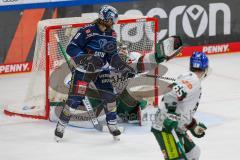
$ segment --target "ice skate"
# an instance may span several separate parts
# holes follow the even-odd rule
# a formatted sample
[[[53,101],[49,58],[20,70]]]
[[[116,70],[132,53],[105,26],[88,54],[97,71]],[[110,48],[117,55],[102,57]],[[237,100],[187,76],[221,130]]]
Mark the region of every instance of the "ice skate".
[[[109,132],[113,135],[113,139],[116,141],[119,141],[120,139],[121,131],[119,130],[117,125],[115,124],[109,124],[107,125],[109,130]]]
[[[62,141],[64,132],[65,130],[66,125],[62,123],[59,121],[57,124],[55,131],[55,141],[58,142]]]

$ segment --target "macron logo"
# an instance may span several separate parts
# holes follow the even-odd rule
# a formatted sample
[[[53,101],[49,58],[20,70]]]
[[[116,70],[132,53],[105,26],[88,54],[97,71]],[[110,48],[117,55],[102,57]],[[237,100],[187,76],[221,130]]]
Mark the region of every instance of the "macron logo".
[[[225,45],[219,45],[207,46],[203,47],[202,51],[208,53],[213,54],[218,53],[222,53],[230,51],[229,50],[229,45],[227,44],[223,44]]]
[[[30,72],[31,70],[31,64],[27,62],[26,63],[14,64],[10,64],[0,65],[0,74],[16,73],[23,72]]]

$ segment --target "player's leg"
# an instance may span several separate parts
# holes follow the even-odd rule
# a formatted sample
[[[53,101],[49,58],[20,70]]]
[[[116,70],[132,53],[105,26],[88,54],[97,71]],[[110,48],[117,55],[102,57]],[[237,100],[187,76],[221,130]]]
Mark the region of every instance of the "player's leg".
[[[61,139],[63,136],[65,128],[69,122],[72,112],[74,112],[76,108],[82,105],[82,101],[84,99],[87,89],[90,79],[86,78],[87,76],[83,73],[77,70],[73,72],[73,75],[71,81],[68,98],[67,99],[59,118],[55,131],[56,140]]]
[[[57,125],[55,131],[55,140],[58,141],[62,138],[63,138],[63,136],[65,128],[69,121],[71,116],[70,109],[68,105],[66,104],[64,104],[64,106],[60,114],[59,119],[57,123]]]
[[[163,123],[165,118],[164,113],[163,115],[160,109],[156,112],[155,116],[155,120],[153,123],[151,131],[155,137],[158,143],[163,154],[165,160],[179,159],[183,158],[178,149],[174,138],[171,132],[172,131],[167,130],[163,127]],[[179,137],[179,140],[182,141],[182,139],[183,138]]]
[[[189,134],[186,134],[183,136],[184,146],[186,154],[188,160],[199,160],[200,154],[201,154],[200,147],[196,145],[188,135]]]
[[[200,156],[201,153],[200,148],[199,146],[195,145],[195,147],[187,153],[186,152],[187,159],[192,160],[199,160]]]
[[[98,91],[100,96],[103,101],[104,108],[106,115],[106,120],[110,133],[114,136],[119,136],[121,133],[117,126],[117,115],[116,110],[117,112],[116,103],[116,96],[111,82],[110,71],[102,71],[98,76],[95,82],[95,85]]]
[[[180,154],[174,139],[173,135],[169,132],[163,130],[161,131],[154,128],[152,128],[151,131],[154,135],[159,145],[165,160],[178,160],[183,158],[181,154]]]

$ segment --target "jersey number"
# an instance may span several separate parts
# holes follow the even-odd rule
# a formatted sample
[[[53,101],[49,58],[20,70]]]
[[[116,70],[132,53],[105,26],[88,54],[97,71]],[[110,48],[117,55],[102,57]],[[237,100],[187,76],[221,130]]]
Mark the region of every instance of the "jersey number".
[[[173,91],[177,94],[178,100],[183,100],[185,98],[187,94],[184,90],[183,86],[176,84],[173,86]]]

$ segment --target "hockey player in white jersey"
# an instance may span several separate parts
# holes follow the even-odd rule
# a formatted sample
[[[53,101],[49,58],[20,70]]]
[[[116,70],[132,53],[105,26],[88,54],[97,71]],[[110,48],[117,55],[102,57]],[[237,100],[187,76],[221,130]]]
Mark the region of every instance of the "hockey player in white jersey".
[[[151,129],[159,145],[166,160],[179,159],[198,160],[200,156],[200,149],[190,138],[187,133],[188,129],[194,137],[201,138],[205,135],[205,131],[207,128],[204,124],[197,121],[194,117],[194,115],[197,110],[201,96],[201,79],[206,77],[208,69],[208,58],[205,53],[201,52],[194,52],[190,59],[190,72],[188,72],[179,76],[174,83],[173,83],[168,87],[169,91],[163,97],[157,112],[156,113],[156,118]],[[179,152],[179,149],[176,144],[176,140],[172,134],[172,130],[176,131],[178,137],[184,149],[184,153]]]

